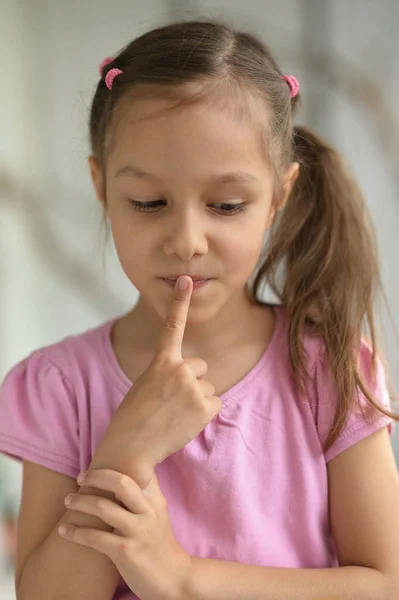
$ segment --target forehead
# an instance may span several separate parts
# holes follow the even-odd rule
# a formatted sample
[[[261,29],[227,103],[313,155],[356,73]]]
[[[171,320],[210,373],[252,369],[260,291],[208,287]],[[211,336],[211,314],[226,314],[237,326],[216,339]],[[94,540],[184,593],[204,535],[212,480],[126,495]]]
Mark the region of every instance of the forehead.
[[[181,169],[188,168],[194,161],[203,167],[208,164],[222,163],[243,167],[250,163],[253,168],[265,168],[265,159],[263,137],[259,131],[258,115],[260,108],[255,106],[253,111],[249,111],[229,101],[201,101],[176,106],[176,99],[138,97],[122,102],[115,116],[113,142],[109,160],[116,171],[130,157],[134,163],[142,160],[148,167],[149,163],[160,161],[166,168],[168,164],[179,162]]]

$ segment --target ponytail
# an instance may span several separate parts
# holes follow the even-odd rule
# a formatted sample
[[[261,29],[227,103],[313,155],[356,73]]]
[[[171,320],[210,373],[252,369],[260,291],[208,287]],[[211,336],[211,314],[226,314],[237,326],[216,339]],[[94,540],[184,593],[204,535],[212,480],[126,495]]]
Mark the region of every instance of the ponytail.
[[[299,174],[286,205],[280,215],[278,225],[270,230],[267,257],[254,282],[255,291],[264,276],[288,312],[290,360],[298,387],[305,392],[299,373],[306,374],[302,333],[305,328],[322,337],[333,375],[338,387],[338,401],[334,424],[325,443],[325,451],[335,442],[348,420],[357,388],[361,390],[373,406],[385,414],[395,418],[394,414],[381,407],[366,387],[358,368],[363,325],[368,324],[372,349],[372,379],[376,371],[376,341],[373,310],[374,296],[380,286],[379,263],[376,240],[371,219],[361,192],[339,153],[307,128],[298,125],[294,130],[294,160],[300,164]],[[286,271],[282,288],[276,283],[277,267],[284,258],[286,262]]]
[[[92,154],[97,158],[105,179],[107,161],[118,130],[118,122],[123,116],[123,101],[129,102],[135,98],[160,98],[179,101],[172,108],[205,98],[223,100],[220,106],[232,108],[235,117],[253,119],[262,142],[264,153],[275,178],[276,204],[283,168],[292,158],[300,163],[300,172],[289,198],[269,232],[267,258],[258,271],[253,284],[253,297],[265,278],[288,311],[290,357],[294,375],[300,389],[304,391],[300,376],[306,372],[301,335],[305,327],[322,337],[339,391],[337,418],[327,442],[330,446],[341,431],[359,387],[377,409],[377,403],[365,389],[358,368],[362,326],[368,321],[373,352],[372,375],[376,372],[373,308],[374,295],[380,285],[377,251],[372,225],[361,193],[338,153],[306,128],[291,126],[300,100],[299,88],[289,86],[270,49],[262,40],[248,32],[236,30],[219,20],[176,21],[144,33],[130,42],[114,57],[113,66],[123,70],[123,76],[116,78],[111,91],[101,78],[97,86],[90,112],[90,142]],[[277,267],[286,260],[286,279],[280,287],[276,282]],[[152,114],[158,115],[170,108],[166,107]],[[288,83],[296,83],[291,75]]]

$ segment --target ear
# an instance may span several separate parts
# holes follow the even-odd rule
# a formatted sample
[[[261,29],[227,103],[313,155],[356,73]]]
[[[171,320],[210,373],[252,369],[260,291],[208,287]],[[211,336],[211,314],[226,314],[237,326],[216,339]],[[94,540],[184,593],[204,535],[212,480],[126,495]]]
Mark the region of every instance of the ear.
[[[295,182],[299,175],[299,170],[300,166],[298,162],[291,163],[286,172],[284,178],[283,190],[283,194],[280,205],[278,210],[280,211],[285,205],[288,199],[293,187]]]
[[[284,176],[283,189],[282,195],[277,210],[271,210],[268,217],[268,220],[266,230],[270,227],[275,217],[276,213],[280,212],[286,204],[295,182],[299,175],[299,170],[300,166],[298,162],[292,162],[288,168]]]
[[[88,157],[88,161],[90,170],[91,177],[98,201],[105,206],[105,202],[104,183],[103,174],[98,162],[97,158],[93,155]]]

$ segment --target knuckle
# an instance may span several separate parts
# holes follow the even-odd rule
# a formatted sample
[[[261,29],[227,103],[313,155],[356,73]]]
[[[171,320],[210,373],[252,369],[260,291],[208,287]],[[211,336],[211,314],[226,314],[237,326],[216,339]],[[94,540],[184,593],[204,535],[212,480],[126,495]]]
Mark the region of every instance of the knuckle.
[[[165,322],[165,326],[167,330],[174,331],[179,328],[183,326],[182,320],[178,318],[173,316],[168,316]]]
[[[165,369],[169,369],[172,364],[173,364],[168,352],[165,350],[158,350],[157,354],[154,357],[151,366],[152,371],[155,378],[159,378],[165,370]]]
[[[208,421],[209,417],[209,407],[203,402],[201,402],[201,404],[199,408],[201,416],[203,420],[204,421]]]
[[[87,543],[90,545],[95,545],[97,540],[97,532],[94,530],[87,530],[84,535],[86,543]]]
[[[187,362],[183,362],[179,367],[179,376],[184,379],[191,382],[193,378],[193,373],[194,375],[191,365]]]
[[[214,385],[209,382],[200,380],[199,382],[201,389],[204,394],[209,395],[209,394],[213,395],[215,390]]]
[[[124,492],[128,490],[130,483],[130,479],[126,474],[120,473],[117,480],[115,488],[116,488],[116,495],[117,495]]]
[[[100,497],[95,499],[95,506],[98,510],[99,512],[103,512],[107,509],[109,501],[105,498]]]
[[[194,393],[192,397],[192,405],[193,405],[196,412],[201,416],[206,412],[206,407],[203,400],[203,395],[198,393]]]

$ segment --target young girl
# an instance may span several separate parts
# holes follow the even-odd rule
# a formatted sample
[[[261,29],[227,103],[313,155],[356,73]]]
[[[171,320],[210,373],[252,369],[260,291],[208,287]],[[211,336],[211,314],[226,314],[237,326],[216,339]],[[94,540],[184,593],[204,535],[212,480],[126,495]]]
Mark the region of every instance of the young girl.
[[[118,256],[127,277],[140,293],[137,305],[127,314],[38,350],[10,370],[2,385],[0,406],[0,451],[23,462],[23,491],[19,517],[16,586],[18,600],[77,599],[272,600],[392,600],[399,597],[399,481],[389,436],[395,416],[391,411],[381,353],[377,350],[373,299],[379,280],[377,256],[364,201],[338,153],[306,128],[292,125],[300,96],[297,78],[284,75],[261,40],[218,21],[203,20],[179,22],[155,29],[130,42],[115,58],[104,60],[90,115],[91,154],[89,163],[96,194],[109,221]],[[268,281],[280,302],[274,306],[259,299],[260,287]],[[79,472],[86,471],[86,479],[77,481]],[[284,276],[276,272],[284,260]]]

